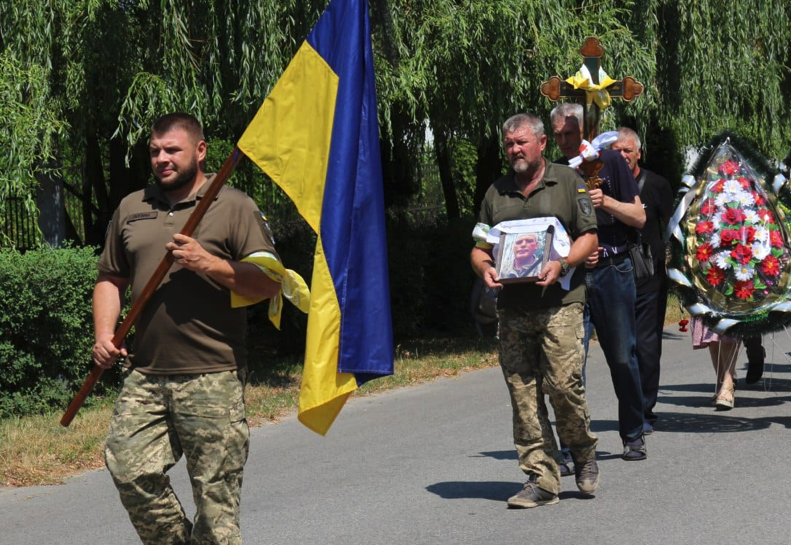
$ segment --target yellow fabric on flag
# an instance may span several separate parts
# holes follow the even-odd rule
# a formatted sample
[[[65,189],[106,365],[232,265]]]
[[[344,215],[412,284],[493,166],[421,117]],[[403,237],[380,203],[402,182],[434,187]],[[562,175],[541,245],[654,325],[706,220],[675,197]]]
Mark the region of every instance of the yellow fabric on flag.
[[[314,271],[312,281],[312,293],[308,323],[306,351],[302,382],[299,398],[299,411],[298,418],[305,426],[321,435],[325,435],[350,394],[358,387],[354,374],[337,372],[339,348],[341,313],[334,286],[322,245],[319,239],[314,260]]]
[[[324,189],[329,158],[338,83],[338,78],[324,59],[305,41],[236,145],[277,183],[294,202],[300,213],[315,232],[320,235]],[[319,235],[314,261],[304,368],[299,399],[299,420],[310,429],[322,435],[326,433],[348,397],[358,387],[354,374],[337,372],[339,352],[341,311]]]
[[[324,189],[337,93],[338,78],[326,62],[308,43],[304,42],[238,142],[238,147],[279,185],[293,201],[300,213],[315,232],[319,233]]]

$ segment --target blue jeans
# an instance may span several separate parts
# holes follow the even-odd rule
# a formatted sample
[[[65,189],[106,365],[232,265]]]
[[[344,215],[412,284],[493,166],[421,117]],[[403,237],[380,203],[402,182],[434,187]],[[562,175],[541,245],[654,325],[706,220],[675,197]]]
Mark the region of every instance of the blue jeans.
[[[586,308],[609,367],[618,403],[619,432],[623,441],[634,441],[643,435],[643,396],[636,349],[636,325],[635,314],[636,292],[631,261],[627,258],[622,263],[605,265],[586,271],[587,301]],[[586,334],[586,347],[588,339]]]

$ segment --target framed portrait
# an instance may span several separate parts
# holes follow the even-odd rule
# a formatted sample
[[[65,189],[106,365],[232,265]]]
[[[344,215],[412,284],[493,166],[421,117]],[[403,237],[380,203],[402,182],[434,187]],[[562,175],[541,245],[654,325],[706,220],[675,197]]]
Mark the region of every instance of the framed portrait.
[[[552,225],[526,227],[523,231],[511,233],[504,233],[500,235],[496,267],[500,283],[505,284],[537,281],[541,272],[549,259],[551,252],[554,229]]]

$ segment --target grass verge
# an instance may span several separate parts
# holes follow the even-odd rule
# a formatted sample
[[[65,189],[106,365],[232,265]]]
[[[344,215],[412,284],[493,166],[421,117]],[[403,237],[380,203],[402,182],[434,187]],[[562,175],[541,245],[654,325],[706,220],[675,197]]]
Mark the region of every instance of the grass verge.
[[[59,426],[60,414],[0,420],[0,486],[25,486],[63,483],[64,478],[86,470],[103,467],[103,445],[112,411],[112,399],[108,399],[91,408],[83,408],[68,429]],[[468,338],[414,340],[397,346],[395,352],[395,375],[372,381],[359,388],[353,395],[363,396],[444,377],[452,377],[464,372],[497,365],[496,342],[492,339]],[[269,368],[277,371],[252,371],[246,391],[246,403],[249,423],[254,426],[276,421],[284,415],[293,413],[297,409],[300,378],[301,362],[293,359],[273,363]]]

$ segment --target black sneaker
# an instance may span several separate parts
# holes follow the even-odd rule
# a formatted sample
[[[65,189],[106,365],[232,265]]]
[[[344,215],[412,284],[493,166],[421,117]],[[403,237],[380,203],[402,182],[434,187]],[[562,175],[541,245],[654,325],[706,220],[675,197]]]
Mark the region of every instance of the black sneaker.
[[[645,460],[647,457],[647,450],[645,440],[643,436],[642,436],[637,439],[629,442],[624,442],[624,450],[622,455],[622,459],[629,461]]]
[[[583,463],[575,463],[575,473],[577,488],[582,492],[586,494],[593,494],[599,484],[600,478],[599,468],[595,459],[591,459]]]
[[[558,495],[554,494],[539,487],[536,482],[536,475],[531,474],[520,492],[508,499],[508,508],[533,508],[542,505],[549,505],[558,503],[559,500]]]

